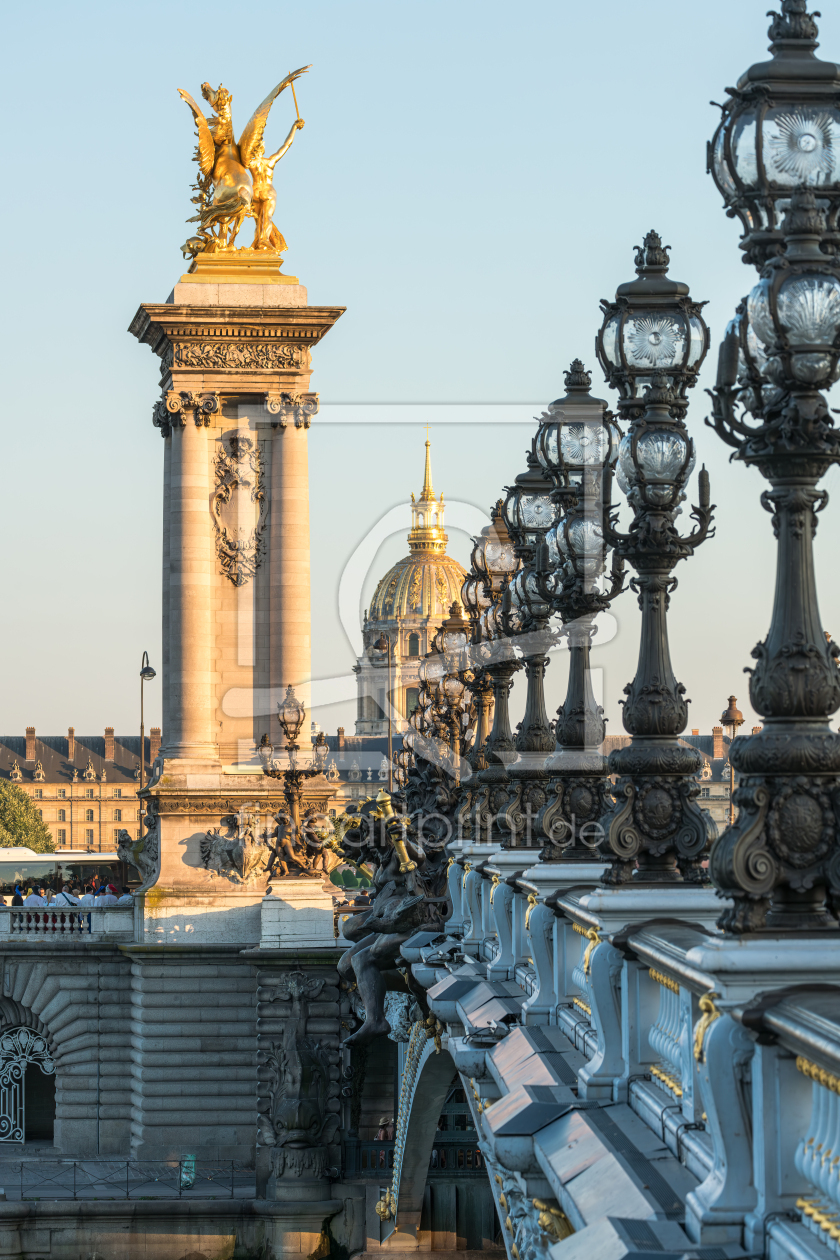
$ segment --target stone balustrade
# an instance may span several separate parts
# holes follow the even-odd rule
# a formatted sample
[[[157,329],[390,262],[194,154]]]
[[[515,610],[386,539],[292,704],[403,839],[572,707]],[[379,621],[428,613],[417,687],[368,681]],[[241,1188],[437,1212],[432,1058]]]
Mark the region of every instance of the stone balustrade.
[[[419,934],[402,948],[416,980],[427,989],[430,1008],[443,1029],[442,1043],[462,1077],[510,1246],[529,1236],[529,1254],[551,1249],[552,1260],[598,1254],[631,1255],[640,1238],[623,1238],[617,1220],[645,1222],[650,1250],[719,1248],[713,1254],[815,1260],[840,1251],[840,944],[828,935],[818,943],[780,936],[725,937],[713,926],[721,905],[712,890],[696,886],[603,888],[523,850],[456,852],[448,879],[454,907],[444,935]],[[558,1237],[559,1219],[576,1234],[574,1245]]]
[[[134,932],[134,907],[51,908],[8,907],[0,907],[0,941],[60,942],[73,940],[86,941],[118,939],[132,940]]]

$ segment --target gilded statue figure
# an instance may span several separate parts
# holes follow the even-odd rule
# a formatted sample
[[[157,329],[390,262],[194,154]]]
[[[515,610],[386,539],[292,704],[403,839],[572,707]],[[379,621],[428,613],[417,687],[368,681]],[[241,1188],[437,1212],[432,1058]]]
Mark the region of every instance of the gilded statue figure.
[[[187,91],[178,89],[180,95],[192,111],[199,139],[194,156],[200,171],[192,200],[200,210],[187,222],[199,224],[198,232],[181,247],[185,256],[232,251],[245,218],[255,219],[255,233],[251,249],[279,253],[288,248],[284,238],[272,221],[277,199],[272,177],[275,167],[290,147],[296,134],[305,124],[298,111],[294,82],[311,67],[306,66],[288,74],[269,94],[254,112],[237,143],[234,137],[231,107],[232,95],[222,86],[215,90],[207,83],[202,84],[202,95],[212,108],[214,117],[208,119]],[[264,135],[270,109],[277,97],[290,85],[295,100],[296,118],[283,144],[269,157],[265,156]]]

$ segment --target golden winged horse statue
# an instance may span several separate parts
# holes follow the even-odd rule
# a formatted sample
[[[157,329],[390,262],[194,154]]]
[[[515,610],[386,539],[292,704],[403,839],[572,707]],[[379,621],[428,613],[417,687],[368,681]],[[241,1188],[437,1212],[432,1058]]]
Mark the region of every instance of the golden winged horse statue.
[[[192,111],[196,124],[198,140],[195,156],[200,172],[193,200],[200,211],[187,222],[199,223],[199,231],[181,247],[186,256],[232,250],[244,219],[251,216],[255,221],[254,250],[280,252],[287,248],[285,240],[271,220],[277,202],[272,172],[292,143],[296,132],[305,125],[298,114],[283,144],[273,155],[265,157],[264,134],[271,106],[280,94],[297,79],[311,67],[306,66],[288,74],[269,94],[254,112],[237,143],[234,138],[231,110],[232,94],[221,86],[215,90],[207,83],[202,84],[202,95],[212,108],[214,117],[208,119],[187,91],[178,89],[180,95]]]

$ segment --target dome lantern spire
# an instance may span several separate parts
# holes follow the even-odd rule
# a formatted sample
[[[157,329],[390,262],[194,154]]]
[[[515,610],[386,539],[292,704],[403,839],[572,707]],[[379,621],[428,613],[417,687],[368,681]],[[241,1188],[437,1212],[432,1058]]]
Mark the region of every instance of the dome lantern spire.
[[[421,496],[421,500],[427,500],[434,499],[435,497],[432,481],[430,449],[430,441],[428,435],[425,444],[425,460],[424,481]]]
[[[411,552],[428,552],[444,554],[448,538],[443,529],[444,521],[444,502],[442,494],[436,498],[432,482],[430,444],[427,425],[427,436],[425,444],[425,462],[423,487],[419,498],[411,497],[412,525],[408,538]]]

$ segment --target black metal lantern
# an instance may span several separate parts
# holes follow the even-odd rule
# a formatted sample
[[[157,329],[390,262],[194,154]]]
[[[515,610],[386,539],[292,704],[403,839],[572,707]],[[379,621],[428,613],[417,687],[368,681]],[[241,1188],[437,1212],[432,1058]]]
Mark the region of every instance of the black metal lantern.
[[[663,248],[660,236],[652,231],[646,235],[643,247],[636,247],[636,280],[619,285],[614,302],[601,301],[604,320],[596,340],[596,353],[610,385],[619,391],[622,414],[639,414],[644,407],[643,396],[657,375],[662,375],[679,403],[685,404],[686,391],[696,384],[698,373],[709,347],[709,330],[700,313],[704,304],[690,299],[688,285],[668,278],[668,246]]]
[[[827,388],[840,376],[840,268],[834,258],[821,251],[820,245],[826,238],[825,220],[813,191],[805,188],[794,193],[785,221],[785,254],[771,258],[763,271],[761,280],[742,303],[726,331],[719,354],[715,415],[718,432],[725,438],[739,445],[750,430],[736,418],[733,408],[723,409],[724,396],[737,401],[756,417],[766,417],[785,405],[787,396]]]
[[[499,595],[519,566],[519,561],[503,516],[503,501],[499,499],[491,512],[491,523],[483,528],[480,535],[475,539],[471,559],[471,567],[483,584],[485,593],[492,599]]]
[[[838,216],[840,209],[840,66],[815,57],[818,33],[815,16],[808,13],[806,0],[782,0],[782,14],[775,14],[769,31],[772,59],[752,66],[740,77],[736,88],[726,88],[729,98],[722,107],[722,119],[709,146],[707,164],[730,216],[740,218],[744,233],[741,244],[747,260],[760,267],[781,248],[783,221],[793,190],[803,187],[813,188],[827,217],[831,243],[839,245]]]
[[[521,559],[526,560],[533,557],[536,548],[556,521],[557,508],[552,501],[552,483],[542,471],[537,455],[532,447],[527,456],[527,469],[517,476],[513,485],[507,488],[507,495],[502,509],[504,521],[512,541],[515,553]]]
[[[591,376],[580,359],[575,359],[564,376],[567,394],[554,401],[542,415],[535,441],[537,459],[557,490],[580,482],[585,474],[613,466],[617,458],[620,431],[604,400],[590,394]]]

